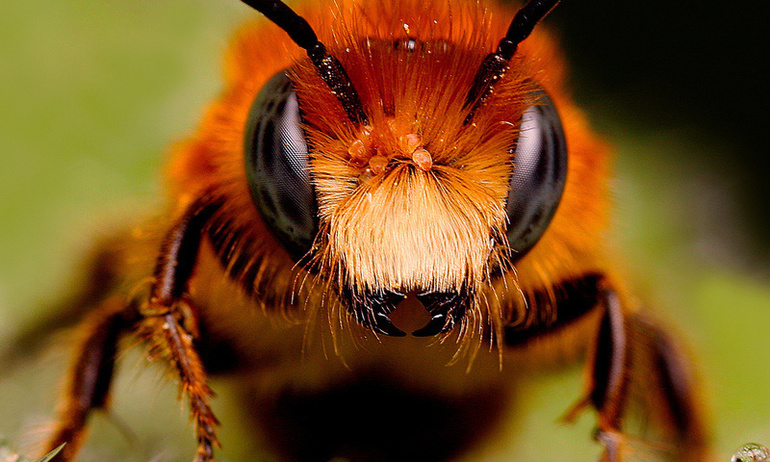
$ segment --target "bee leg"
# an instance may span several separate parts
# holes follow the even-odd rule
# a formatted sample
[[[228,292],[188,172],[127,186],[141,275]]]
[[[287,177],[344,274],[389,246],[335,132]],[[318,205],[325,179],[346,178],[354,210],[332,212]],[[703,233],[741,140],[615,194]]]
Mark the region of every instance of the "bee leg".
[[[193,273],[200,244],[209,220],[219,205],[205,196],[192,205],[171,229],[163,243],[155,271],[155,280],[148,303],[139,309],[144,318],[141,322],[140,336],[148,342],[151,357],[160,357],[167,361],[179,379],[180,393],[188,398],[198,443],[196,462],[213,462],[213,448],[219,445],[215,428],[219,424],[208,402],[213,393],[207,383],[207,374],[195,344],[198,335],[197,314],[194,307],[187,297],[188,282]]]
[[[140,333],[150,344],[150,357],[161,357],[169,362],[180,382],[180,394],[185,395],[189,401],[191,414],[194,421],[198,446],[195,462],[213,462],[213,448],[219,444],[216,434],[216,427],[219,423],[208,402],[214,393],[207,383],[207,375],[194,344],[194,336],[183,325],[190,322],[190,318],[182,316],[177,312],[181,309],[178,304],[171,312],[164,315],[147,317],[142,323]]]
[[[622,430],[622,424],[632,396],[637,399],[662,434],[663,446],[656,449],[672,456],[676,460],[698,461],[707,459],[705,428],[696,404],[692,374],[670,335],[642,314],[636,313],[626,315],[621,309],[619,296],[611,289],[604,286],[602,296],[605,312],[600,325],[591,375],[592,384],[588,399],[598,413],[598,425],[597,438],[606,448],[601,460],[609,462],[619,462],[627,439]]]
[[[122,335],[132,329],[140,317],[133,305],[128,305],[119,297],[111,297],[102,302],[101,309],[91,315],[91,319],[87,320],[84,338],[78,349],[78,354],[69,375],[69,382],[63,397],[60,413],[60,417],[55,430],[47,446],[46,452],[53,450],[63,443],[67,444],[56,457],[57,462],[72,461],[83,439],[86,421],[91,410],[103,408],[107,405],[109,390],[113,374],[118,341]]]
[[[606,447],[602,459],[611,462],[620,461],[620,450],[618,440],[609,436],[619,431],[623,411],[627,403],[628,367],[628,328],[617,293],[603,286],[599,295],[605,309],[600,325],[591,372],[591,387],[586,404],[590,403],[599,412],[597,438]]]
[[[634,376],[632,376],[634,388],[645,388],[650,376],[657,387],[646,396],[645,404],[649,405],[651,412],[663,428],[665,434],[670,435],[676,449],[677,460],[685,460],[694,462],[710,460],[708,449],[708,432],[703,413],[703,404],[699,401],[694,374],[689,364],[688,359],[672,335],[643,313],[638,313],[630,316],[629,323],[634,345],[639,345],[638,351],[634,351],[633,362]]]

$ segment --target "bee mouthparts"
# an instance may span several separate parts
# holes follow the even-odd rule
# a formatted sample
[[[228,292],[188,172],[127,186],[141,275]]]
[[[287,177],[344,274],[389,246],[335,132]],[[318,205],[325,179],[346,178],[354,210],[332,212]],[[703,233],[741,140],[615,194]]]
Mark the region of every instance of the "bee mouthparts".
[[[371,293],[355,294],[346,293],[347,297],[343,297],[350,303],[349,308],[353,316],[360,325],[371,330],[375,333],[395,337],[403,337],[407,334],[395,325],[389,316],[408,295],[395,291],[381,291]],[[424,327],[413,331],[412,335],[419,337],[430,337],[449,332],[465,317],[473,297],[469,292],[458,293],[454,292],[426,292],[415,295],[417,299],[430,314],[430,319]]]

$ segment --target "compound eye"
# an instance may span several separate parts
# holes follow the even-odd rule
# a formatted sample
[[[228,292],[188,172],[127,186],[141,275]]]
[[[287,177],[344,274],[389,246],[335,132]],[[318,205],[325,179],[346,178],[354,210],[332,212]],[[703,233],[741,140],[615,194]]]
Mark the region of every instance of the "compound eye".
[[[521,120],[519,136],[513,152],[513,165],[506,207],[508,219],[507,235],[513,260],[517,260],[524,256],[535,244],[545,231],[554,215],[562,195],[566,180],[567,166],[567,150],[561,122],[554,104],[548,95],[542,90],[535,93],[536,101],[524,113]]]
[[[311,248],[318,228],[317,205],[311,180],[307,141],[301,125],[301,117],[296,94],[286,73],[282,71],[270,79],[256,96],[248,117],[245,139],[245,158],[247,178],[252,199],[264,220],[289,253],[297,260],[303,257]]]

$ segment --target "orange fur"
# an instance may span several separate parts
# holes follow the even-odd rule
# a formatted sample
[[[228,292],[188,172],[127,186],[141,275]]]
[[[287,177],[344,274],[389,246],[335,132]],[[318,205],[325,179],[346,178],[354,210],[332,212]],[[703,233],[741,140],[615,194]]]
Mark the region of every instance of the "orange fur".
[[[639,364],[657,372],[657,388],[650,403],[662,425],[690,460],[702,460],[705,437],[689,384],[680,391],[672,381],[689,374],[665,332],[641,317],[614,272],[607,250],[609,149],[596,137],[566,91],[565,65],[552,37],[539,26],[520,46],[509,67],[471,119],[465,101],[482,61],[504,35],[513,14],[493,5],[455,0],[338,0],[329,9],[301,8],[330,53],[341,62],[359,96],[368,123],[355,124],[304,53],[279,28],[261,19],[239,30],[226,56],[224,92],[207,110],[197,132],[173,151],[166,173],[170,209],[166,217],[135,232],[136,246],[125,252],[131,300],[123,311],[98,313],[78,354],[54,446],[63,441],[79,442],[89,411],[104,405],[118,334],[132,328],[149,346],[150,354],[171,366],[191,407],[198,440],[198,461],[211,462],[218,442],[207,373],[239,372],[238,382],[264,434],[291,430],[292,444],[311,443],[326,427],[299,431],[306,410],[331,398],[336,404],[320,415],[340,425],[380,426],[373,433],[402,429],[375,411],[361,419],[353,393],[363,393],[377,411],[382,394],[400,411],[413,412],[409,403],[435,400],[450,418],[432,408],[420,416],[441,427],[406,429],[427,441],[449,434],[451,451],[463,451],[497,424],[510,395],[510,382],[526,366],[543,367],[547,359],[584,357],[594,343],[593,368],[587,388],[607,450],[603,459],[616,462],[629,385],[649,384],[634,378],[631,369]],[[279,72],[287,72],[297,96],[310,152],[310,174],[318,203],[320,229],[310,252],[296,263],[259,214],[249,189],[244,142],[251,105],[266,82]],[[519,134],[519,122],[541,87],[554,101],[564,128],[569,159],[565,191],[551,223],[531,250],[518,260],[508,254],[506,201],[517,159],[510,154]],[[380,336],[344,304],[361,300],[371,319],[376,309],[362,294],[416,293],[397,308],[406,323],[429,314],[417,300],[446,297],[445,306],[464,311],[465,300],[473,300],[458,325],[436,338]],[[402,435],[361,452],[401,451]],[[348,440],[332,433],[329,440],[366,447],[355,430]],[[466,419],[480,405],[491,410],[480,417],[484,428]],[[468,370],[446,366],[464,355],[468,357]],[[499,354],[480,354],[482,341]],[[293,452],[272,441],[267,450]],[[81,399],[92,396],[94,404],[77,407]],[[430,460],[454,458],[449,452]],[[333,352],[343,361],[327,361]],[[75,456],[75,443],[64,460]]]
[[[494,326],[523,316],[522,293],[550,287],[551,283],[604,267],[603,242],[607,219],[607,147],[591,133],[583,116],[564,91],[564,64],[550,35],[540,27],[522,43],[508,73],[470,126],[464,127],[463,101],[482,58],[495,47],[510,20],[510,13],[488,5],[455,1],[384,1],[339,1],[328,11],[303,11],[331,53],[341,60],[371,117],[369,132],[363,135],[355,128],[301,51],[276,27],[261,19],[242,28],[232,43],[226,62],[226,88],[220,99],[210,107],[196,136],[174,153],[169,171],[171,193],[182,208],[202,190],[215,190],[228,198],[225,213],[236,223],[238,251],[263,256],[257,264],[270,265],[270,283],[252,282],[274,294],[268,298],[288,300],[299,279],[318,280],[300,275],[260,219],[248,193],[243,164],[243,133],[250,104],[264,82],[281,70],[290,68],[307,122],[306,132],[314,150],[312,162],[324,234],[316,260],[323,266],[327,284],[349,285],[361,289],[402,287],[414,290],[444,290],[465,285],[486,293],[487,306],[477,305],[478,320],[491,314]],[[505,259],[498,250],[489,255],[489,236],[497,236],[497,246],[504,245],[505,200],[511,163],[507,149],[515,139],[517,123],[529,103],[527,95],[533,81],[547,90],[560,110],[570,155],[566,190],[553,222],[536,246],[494,287],[484,282],[489,266]],[[398,167],[384,174],[363,176],[365,169],[350,160],[357,143],[367,144],[366,161],[378,153],[401,160]],[[400,145],[409,133],[419,135],[431,159],[431,169],[414,169],[415,163]],[[429,49],[431,59],[397,50],[388,44],[413,38]]]

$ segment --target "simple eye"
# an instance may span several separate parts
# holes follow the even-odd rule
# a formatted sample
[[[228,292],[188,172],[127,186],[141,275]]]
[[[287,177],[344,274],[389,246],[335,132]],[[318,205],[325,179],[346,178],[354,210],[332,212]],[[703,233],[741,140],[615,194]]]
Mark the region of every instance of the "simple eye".
[[[245,156],[246,170],[251,196],[263,218],[275,235],[294,258],[299,259],[310,250],[318,228],[317,206],[311,182],[307,142],[302,128],[299,107],[296,95],[286,74],[283,70],[270,79],[256,96],[248,117],[245,140]]]
[[[567,169],[567,152],[565,139],[560,119],[551,99],[543,90],[536,93],[537,101],[523,113],[519,136],[513,151],[513,168],[510,180],[510,187],[506,205],[508,220],[507,235],[513,259],[517,260],[532,248],[547,228],[557,208],[565,185]]]

